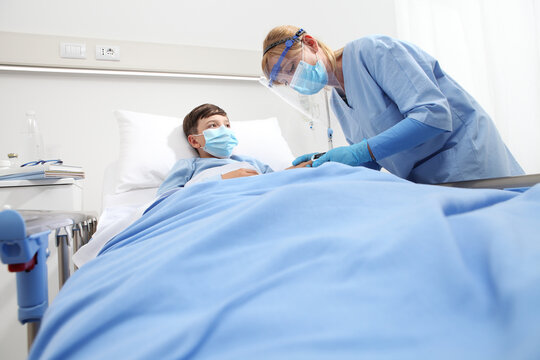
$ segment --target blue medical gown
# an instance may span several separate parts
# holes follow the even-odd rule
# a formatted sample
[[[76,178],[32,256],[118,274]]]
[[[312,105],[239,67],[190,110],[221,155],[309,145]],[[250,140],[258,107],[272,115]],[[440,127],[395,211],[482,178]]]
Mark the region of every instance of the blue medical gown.
[[[377,35],[359,39],[346,45],[343,54],[343,69],[346,99],[342,99],[335,90],[331,100],[333,109],[339,120],[347,140],[351,144],[373,137],[408,117],[430,126],[445,130],[445,132],[416,147],[400,152],[378,161],[379,164],[395,175],[418,183],[434,183],[522,175],[523,171],[503,142],[491,118],[467,92],[441,69],[437,60],[414,45],[384,36]]]
[[[222,166],[236,162],[246,162],[250,164],[261,174],[269,173],[274,171],[269,166],[249,156],[237,155],[233,155],[229,158],[199,158],[181,159],[175,164],[158,190],[157,194],[160,195],[172,189],[182,187],[192,178],[203,171],[212,168]],[[216,178],[217,181],[222,178]]]

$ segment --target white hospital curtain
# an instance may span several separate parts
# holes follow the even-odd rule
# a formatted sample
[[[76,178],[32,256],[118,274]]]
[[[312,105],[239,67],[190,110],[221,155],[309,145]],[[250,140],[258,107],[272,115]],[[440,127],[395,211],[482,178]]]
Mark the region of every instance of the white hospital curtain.
[[[395,0],[398,38],[418,45],[438,59],[443,69],[473,95],[492,117],[505,142],[527,173],[540,173],[540,0]]]

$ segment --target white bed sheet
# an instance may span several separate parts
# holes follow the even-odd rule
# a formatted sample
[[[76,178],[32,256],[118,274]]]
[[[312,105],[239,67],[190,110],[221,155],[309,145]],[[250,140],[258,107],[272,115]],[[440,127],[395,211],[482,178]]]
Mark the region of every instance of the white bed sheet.
[[[115,193],[115,189],[117,182],[117,178],[118,160],[107,166],[105,171],[102,194],[103,200],[103,210],[98,220],[98,226],[96,231],[89,242],[80,248],[72,257],[74,264],[79,268],[89,261],[95,258],[104,245],[111,239],[140,217],[144,211],[155,199],[158,187],[132,190],[120,193]]]
[[[157,190],[157,188],[150,188],[146,189],[133,190],[118,194],[112,194],[104,196],[104,209],[98,220],[98,226],[96,231],[89,242],[78,250],[73,256],[73,262],[79,268],[89,261],[96,257],[103,246],[111,239],[139,218],[140,218],[146,208],[154,201]]]

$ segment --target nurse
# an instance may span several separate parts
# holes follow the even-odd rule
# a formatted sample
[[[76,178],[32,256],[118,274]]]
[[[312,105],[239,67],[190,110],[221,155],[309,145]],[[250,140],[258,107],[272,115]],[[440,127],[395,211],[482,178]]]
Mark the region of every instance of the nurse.
[[[332,149],[312,163],[313,168],[332,161],[378,169],[382,166],[395,175],[419,183],[437,183],[521,175],[525,173],[505,145],[490,117],[464,89],[442,70],[437,60],[412,44],[381,35],[369,36],[352,41],[343,48],[335,52],[300,28],[292,26],[279,26],[270,31],[263,43],[262,69],[271,86],[286,85],[304,95],[316,94],[326,86],[332,87],[331,105],[341,125],[349,145]],[[294,166],[309,159],[313,154],[306,154],[295,159]]]

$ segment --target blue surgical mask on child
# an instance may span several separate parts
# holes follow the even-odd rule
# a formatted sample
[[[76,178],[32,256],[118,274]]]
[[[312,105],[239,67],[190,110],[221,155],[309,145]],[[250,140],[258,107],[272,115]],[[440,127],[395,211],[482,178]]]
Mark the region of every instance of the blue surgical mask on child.
[[[328,84],[328,75],[325,67],[322,61],[317,58],[317,61],[315,65],[308,64],[302,60],[299,63],[291,81],[290,86],[299,93],[306,95],[311,95],[318,92]],[[304,49],[302,43],[302,58]]]
[[[223,125],[216,129],[210,129],[204,130],[202,134],[198,134],[194,136],[204,135],[205,141],[205,145],[203,148],[203,150],[212,155],[221,158],[229,158],[231,155],[234,148],[238,145],[238,141],[231,129],[226,127]]]

